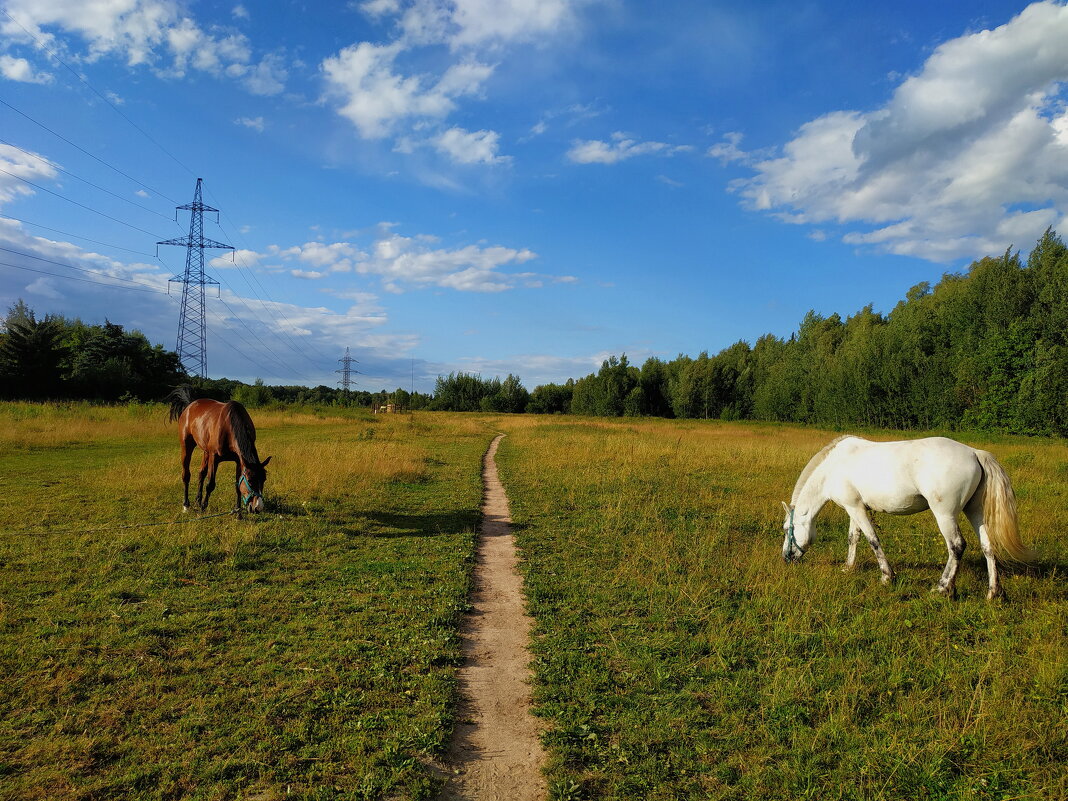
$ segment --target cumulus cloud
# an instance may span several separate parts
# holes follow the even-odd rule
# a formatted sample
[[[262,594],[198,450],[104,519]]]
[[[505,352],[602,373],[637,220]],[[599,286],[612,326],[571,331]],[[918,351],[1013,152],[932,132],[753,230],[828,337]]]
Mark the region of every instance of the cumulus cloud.
[[[483,81],[493,72],[491,66],[472,61],[466,61],[452,66],[438,79],[425,75],[404,76],[395,71],[394,62],[401,51],[399,44],[381,45],[362,42],[341,50],[336,56],[325,59],[322,66],[330,94],[340,99],[339,113],[351,121],[363,138],[381,138],[391,133],[398,121],[414,118],[442,118],[454,110],[456,98],[477,92]]]
[[[585,164],[612,164],[641,155],[653,155],[670,156],[680,152],[692,150],[690,146],[675,146],[665,143],[652,141],[640,142],[633,139],[623,132],[614,132],[608,142],[600,140],[575,140],[567,153],[567,158],[574,163]]]
[[[788,221],[805,224],[833,222],[854,228],[842,237],[848,242],[942,262],[997,252],[1010,245],[1026,247],[1049,225],[1062,226],[1068,207],[1068,111],[1063,85],[1068,81],[1068,6],[1039,1],[999,28],[968,34],[938,46],[918,73],[901,82],[886,105],[873,111],[834,111],[804,124],[776,158],[752,159],[756,175],[731,184],[750,208],[773,212]]]
[[[446,287],[462,291],[496,292],[514,288],[519,277],[500,272],[501,268],[511,264],[522,264],[536,258],[536,254],[527,249],[519,250],[498,246],[483,247],[471,245],[455,249],[434,249],[420,239],[391,234],[375,242],[371,257],[358,268],[360,272],[377,274],[382,277],[384,287],[391,292],[402,291],[405,285]]]
[[[729,132],[723,135],[722,141],[710,147],[707,152],[707,156],[719,159],[722,164],[726,164],[734,162],[751,163],[753,158],[751,154],[744,151],[739,147],[744,135],[739,132]]]
[[[361,138],[373,139],[396,136],[394,152],[413,153],[417,143],[429,143],[457,164],[499,164],[509,159],[499,154],[499,134],[494,131],[467,132],[453,126],[445,128],[443,121],[457,109],[460,98],[480,95],[495,69],[495,63],[510,45],[550,41],[563,30],[574,28],[575,7],[589,0],[366,0],[357,7],[374,21],[394,20],[393,37],[387,42],[357,41],[321,62],[328,97],[334,101],[339,114],[352,122]],[[451,64],[439,73],[419,73],[404,67],[404,58],[427,48],[444,48],[451,54]],[[442,125],[441,129],[413,138],[414,128],[428,123]]]
[[[244,126],[261,133],[264,131],[265,125],[263,116],[253,118],[245,117],[240,117],[235,120],[235,124]]]
[[[20,195],[33,195],[35,190],[25,181],[38,181],[44,179],[54,179],[58,173],[54,166],[42,156],[0,143],[0,203],[8,202]]]
[[[88,50],[75,55],[89,62],[108,57],[124,59],[128,67],[147,66],[166,76],[182,78],[190,69],[241,79],[250,91],[260,94],[277,94],[286,76],[276,58],[269,57],[257,64],[252,64],[252,51],[249,41],[243,34],[217,30],[207,31],[184,12],[185,5],[174,0],[118,0],[89,3],[64,0],[6,0],[6,10],[10,16],[0,22],[0,34],[14,42],[39,43],[62,53],[74,52],[73,39],[80,40]],[[241,16],[239,6],[234,9],[236,18]]]
[[[498,155],[499,144],[497,132],[486,130],[470,132],[458,127],[453,127],[442,133],[433,140],[438,150],[448,155],[454,162],[462,164],[494,164],[510,161],[509,157]]]
[[[477,292],[496,292],[519,288],[535,288],[548,283],[568,283],[577,280],[571,276],[548,276],[526,271],[512,271],[538,257],[532,250],[475,244],[452,248],[441,247],[437,237],[426,235],[403,236],[393,231],[394,225],[386,223],[379,226],[374,242],[366,251],[351,242],[312,242],[290,247],[271,246],[265,253],[238,252],[237,261],[244,265],[262,266],[266,270],[283,269],[293,276],[310,280],[321,280],[337,274],[351,274],[378,277],[387,291],[398,293],[410,288],[434,287]],[[226,266],[220,257],[218,265],[212,260],[212,266]]]
[[[18,82],[40,84],[46,84],[52,81],[53,77],[50,73],[40,72],[34,69],[30,62],[24,58],[6,55],[0,55],[0,74],[6,79]]]

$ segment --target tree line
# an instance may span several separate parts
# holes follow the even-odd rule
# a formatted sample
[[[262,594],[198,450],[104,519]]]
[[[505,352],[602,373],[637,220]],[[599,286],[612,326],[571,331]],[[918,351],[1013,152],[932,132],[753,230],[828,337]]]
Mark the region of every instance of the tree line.
[[[185,377],[177,354],[158,345],[153,346],[143,334],[106,321],[103,325],[89,325],[77,320],[51,314],[39,319],[31,308],[20,299],[10,307],[0,326],[0,397],[30,399],[72,398],[111,401],[126,399],[160,399]]]
[[[962,273],[946,273],[937,284],[919,283],[886,315],[868,306],[845,318],[809,312],[789,339],[766,334],[752,344],[742,340],[713,355],[649,358],[638,368],[624,355],[605,360],[597,372],[559,384],[543,384],[528,392],[517,375],[487,379],[460,371],[438,377],[433,393],[345,391],[331,387],[249,385],[228,379],[200,380],[196,386],[204,396],[239,400],[250,406],[279,404],[396,405],[397,409],[785,421],[841,428],[848,426],[913,429],[975,429],[1068,436],[1068,248],[1050,228],[1024,261],[1012,251],[975,261]],[[0,332],[0,395],[31,398],[77,397],[105,400],[162,398],[175,384],[188,380],[176,354],[110,322],[98,327],[51,315],[39,321],[21,300],[10,309]]]
[[[714,355],[704,352],[693,358],[682,354],[670,362],[650,357],[640,368],[629,363],[625,355],[606,359],[599,371],[574,381],[535,387],[527,410],[608,416],[643,415],[684,418],[746,419],[808,423],[832,427],[857,426],[912,429],[978,429],[1030,434],[1068,435],[1068,249],[1052,229],[1039,240],[1025,262],[1012,252],[975,261],[962,273],[946,273],[934,287],[926,282],[914,286],[889,314],[876,313],[870,305],[843,319],[838,313],[825,317],[810,310],[789,340],[766,334],[751,345],[742,340]]]
[[[371,407],[392,404],[399,410],[428,409],[432,396],[400,389],[392,391],[349,391],[327,386],[266,386],[261,379],[249,384],[228,378],[214,379],[191,377],[186,373],[176,352],[154,345],[142,334],[106,320],[103,325],[92,325],[53,314],[41,318],[20,298],[0,320],[0,398],[39,400],[73,399],[112,402],[134,400],[161,401],[177,384],[191,383],[199,396],[223,400],[237,400],[252,408],[279,404],[359,406]]]

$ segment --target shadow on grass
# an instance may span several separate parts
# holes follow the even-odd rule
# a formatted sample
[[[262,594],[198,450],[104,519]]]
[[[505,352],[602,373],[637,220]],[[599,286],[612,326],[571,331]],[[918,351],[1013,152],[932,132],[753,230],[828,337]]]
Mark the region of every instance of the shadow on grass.
[[[351,533],[380,538],[411,537],[431,537],[476,531],[480,518],[479,514],[471,510],[466,509],[442,512],[419,514],[380,512],[365,512],[347,526],[342,522],[341,527]]]

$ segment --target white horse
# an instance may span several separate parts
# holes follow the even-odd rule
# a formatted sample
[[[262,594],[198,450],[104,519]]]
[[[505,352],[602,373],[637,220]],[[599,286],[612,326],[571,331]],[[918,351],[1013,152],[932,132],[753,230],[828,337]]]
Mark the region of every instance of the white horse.
[[[998,560],[1025,561],[1029,555],[1018,534],[1015,497],[1008,476],[992,454],[943,437],[893,442],[873,442],[854,436],[843,436],[831,442],[811,459],[796,482],[790,505],[783,504],[786,514],[783,556],[787,562],[800,560],[811,541],[813,520],[829,500],[846,510],[850,519],[848,555],[843,570],[854,569],[859,534],[863,533],[878,559],[884,585],[894,578],[870,518],[871,511],[905,515],[930,509],[947,544],[948,558],[942,576],[933,590],[955,598],[955,581],[965,544],[957,520],[962,510],[978,535],[987,564],[989,580],[988,600],[1002,595],[997,566]]]

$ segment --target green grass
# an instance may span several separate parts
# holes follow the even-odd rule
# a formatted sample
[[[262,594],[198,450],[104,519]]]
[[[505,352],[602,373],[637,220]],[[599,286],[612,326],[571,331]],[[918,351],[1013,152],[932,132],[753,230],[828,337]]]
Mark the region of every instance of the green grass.
[[[452,726],[458,621],[466,603],[480,490],[479,460],[496,426],[509,431],[497,458],[512,503],[535,628],[536,712],[546,718],[551,797],[566,799],[1068,799],[1068,544],[1068,444],[1044,439],[960,437],[994,452],[1010,472],[1020,500],[1022,532],[1039,556],[1036,565],[1005,576],[1007,603],[985,602],[986,575],[971,533],[956,603],[929,594],[946,556],[929,515],[881,519],[884,546],[899,579],[883,588],[869,551],[855,574],[843,574],[845,517],[828,509],[803,565],[782,564],[781,507],[805,461],[834,435],[789,426],[425,414],[411,418],[308,410],[255,412],[261,456],[272,456],[266,516],[194,520],[182,515],[176,431],[161,407],[0,404],[0,762],[0,799],[426,799],[441,785],[436,765]],[[209,514],[232,506],[232,465],[224,465]]]
[[[1068,600],[1064,489],[1068,447],[1061,441],[1015,438],[967,441],[993,450],[1010,471],[1020,499],[1022,531],[1038,552],[1038,565],[1005,577],[1008,603],[985,602],[986,571],[972,535],[955,603],[929,593],[945,561],[944,544],[929,515],[880,519],[884,548],[899,577],[892,587],[882,587],[869,549],[856,573],[843,575],[846,517],[835,509],[821,515],[815,544],[801,566],[782,563],[782,507],[807,459],[834,434],[791,427],[660,421],[543,419],[510,419],[498,459],[518,530],[531,611],[536,619],[535,690],[537,712],[548,720],[551,797],[562,799],[1068,799]]]
[[[75,404],[59,407],[0,404],[0,704],[0,799],[125,799],[428,798],[440,784],[434,764],[451,732],[459,615],[465,610],[480,490],[479,459],[491,435],[477,420],[450,416],[377,418],[291,412],[256,413],[260,456],[273,455],[267,487],[269,513],[240,520],[225,516],[193,522],[182,516],[177,434],[159,406],[106,409]],[[233,506],[232,464],[223,465],[209,514]]]

